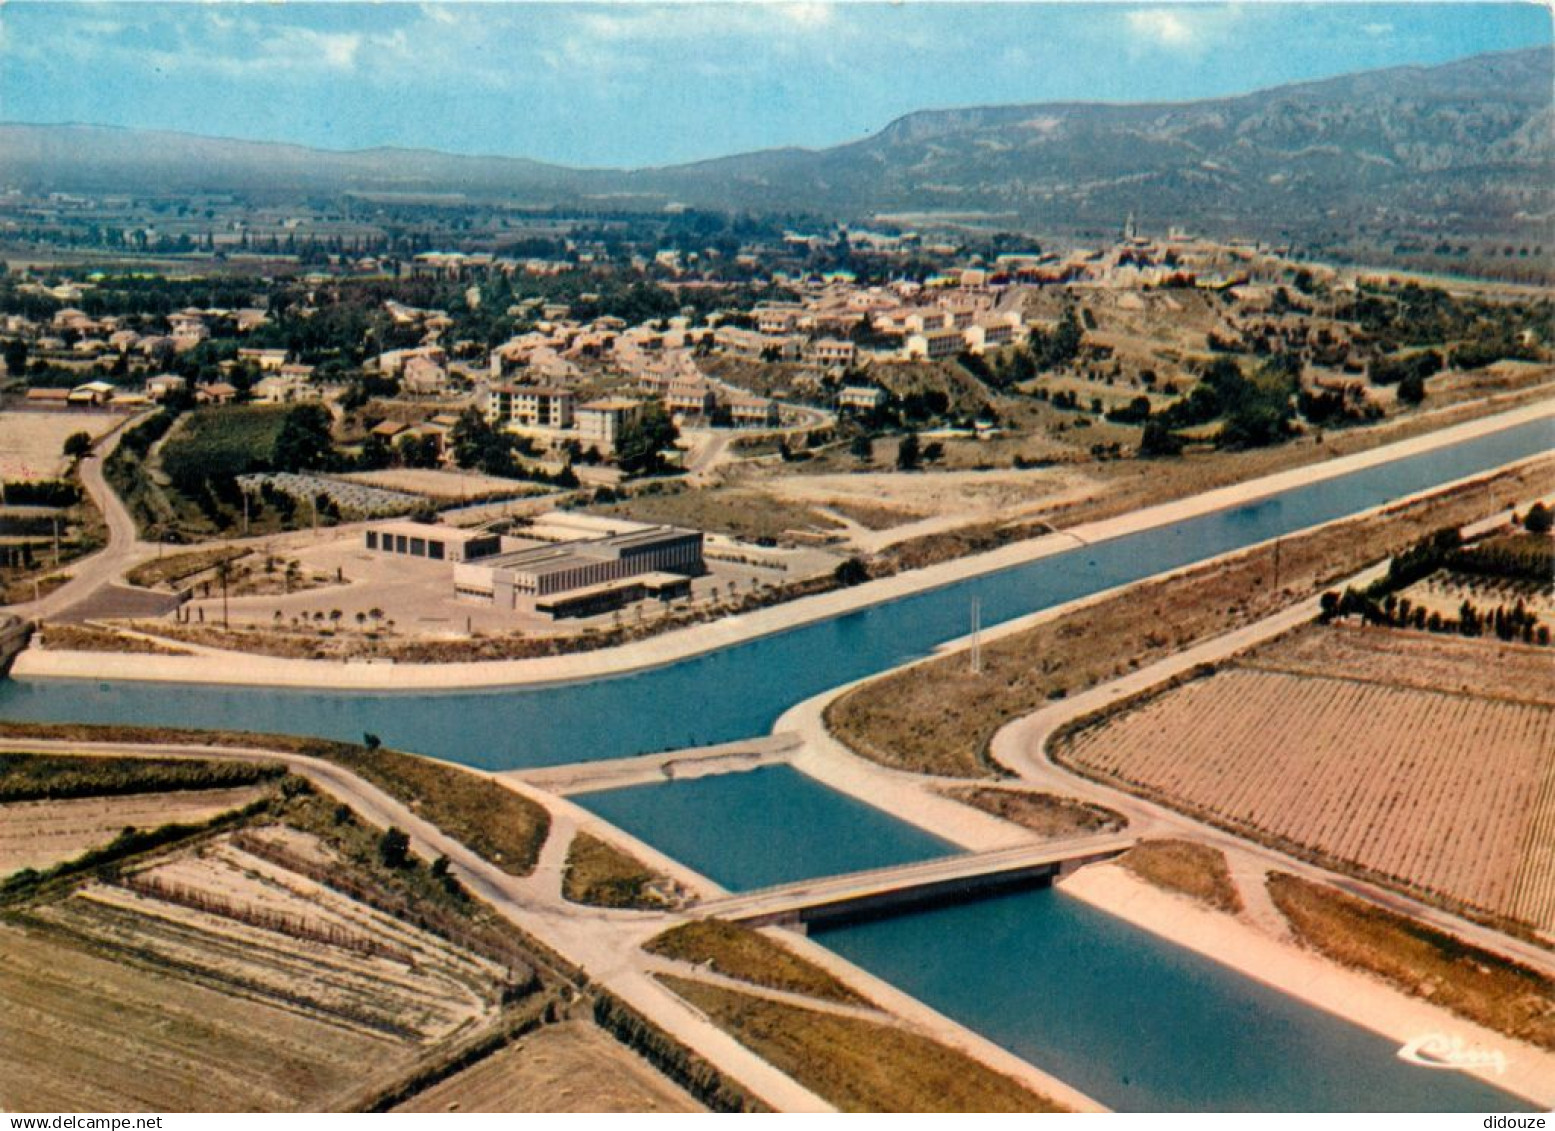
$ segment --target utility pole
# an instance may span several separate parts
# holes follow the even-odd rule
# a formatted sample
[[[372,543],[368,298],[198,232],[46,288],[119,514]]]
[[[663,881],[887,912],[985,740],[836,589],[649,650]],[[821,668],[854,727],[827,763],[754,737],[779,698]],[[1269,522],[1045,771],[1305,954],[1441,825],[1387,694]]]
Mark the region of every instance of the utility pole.
[[[982,663],[980,629],[980,597],[973,596],[971,603],[971,634],[970,669],[973,674],[982,674]]]
[[[1280,575],[1281,553],[1282,544],[1281,540],[1276,539],[1274,546],[1273,571],[1274,569],[1273,586],[1274,590],[1278,590],[1280,582]]]

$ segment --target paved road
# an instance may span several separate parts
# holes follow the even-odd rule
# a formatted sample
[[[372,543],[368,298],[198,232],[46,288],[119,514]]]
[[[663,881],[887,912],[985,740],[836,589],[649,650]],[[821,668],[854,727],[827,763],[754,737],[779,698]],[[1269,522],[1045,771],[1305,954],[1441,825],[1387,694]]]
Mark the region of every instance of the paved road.
[[[99,439],[93,453],[79,463],[81,484],[101,513],[108,530],[108,544],[102,549],[65,567],[72,580],[40,600],[11,606],[7,610],[25,619],[46,619],[94,593],[102,585],[118,577],[128,568],[154,552],[155,547],[139,542],[133,518],[106,481],[103,472],[104,461],[116,448],[124,433],[144,419],[144,415],[127,420],[112,432]]]
[[[1264,620],[1202,643],[1125,676],[1053,704],[1006,725],[991,739],[990,756],[1035,788],[1088,801],[1122,812],[1140,837],[1186,836],[1259,861],[1266,869],[1291,872],[1343,888],[1363,898],[1388,907],[1555,977],[1555,953],[1392,891],[1309,864],[1130,793],[1092,781],[1053,762],[1047,743],[1067,723],[1185,674],[1201,664],[1217,663],[1316,618],[1321,596],[1315,596]],[[1329,588],[1361,587],[1386,571],[1377,566]],[[1493,528],[1509,519],[1508,512],[1464,528],[1469,535]]]

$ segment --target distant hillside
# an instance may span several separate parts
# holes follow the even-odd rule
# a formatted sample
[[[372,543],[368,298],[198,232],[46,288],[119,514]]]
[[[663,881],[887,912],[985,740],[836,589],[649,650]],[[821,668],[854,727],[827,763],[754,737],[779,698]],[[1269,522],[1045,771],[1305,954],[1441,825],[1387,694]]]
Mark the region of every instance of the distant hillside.
[[[1046,104],[916,112],[859,142],[822,150],[780,149],[667,168],[624,171],[567,169],[519,159],[467,157],[391,148],[343,154],[289,146],[82,126],[0,125],[0,181],[59,190],[458,193],[539,203],[594,203],[652,207],[673,200],[696,206],[805,211],[856,219],[884,212],[985,214],[990,222],[1055,230],[1114,229],[1131,210],[1152,230],[1175,224],[1223,234],[1314,236],[1365,231],[1491,237],[1547,233],[1555,204],[1555,52],[1543,48],[1477,57],[1440,66],[1393,68],[1222,99],[1178,104]]]

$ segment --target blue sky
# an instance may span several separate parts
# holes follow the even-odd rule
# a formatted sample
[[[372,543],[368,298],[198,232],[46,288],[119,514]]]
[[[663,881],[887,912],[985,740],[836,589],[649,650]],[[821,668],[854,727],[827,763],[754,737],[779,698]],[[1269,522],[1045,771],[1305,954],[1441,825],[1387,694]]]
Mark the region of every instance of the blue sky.
[[[342,149],[395,145],[521,156],[574,165],[662,165],[779,145],[825,146],[863,137],[910,109],[1052,100],[1171,100],[1200,98],[1400,63],[1433,63],[1483,52],[1551,43],[1551,15],[1539,4],[1219,4],[823,3],[544,4],[13,2],[0,6],[0,120],[151,127]]]

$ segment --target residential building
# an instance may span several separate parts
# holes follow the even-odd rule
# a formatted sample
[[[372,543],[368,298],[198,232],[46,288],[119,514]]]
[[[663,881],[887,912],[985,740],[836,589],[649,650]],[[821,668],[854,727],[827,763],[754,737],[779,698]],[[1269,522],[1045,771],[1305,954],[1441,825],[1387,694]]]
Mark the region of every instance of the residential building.
[[[184,377],[174,374],[161,374],[150,378],[144,383],[147,396],[154,401],[160,401],[171,395],[183,392],[187,387],[187,381]]]
[[[663,395],[666,408],[669,412],[704,416],[710,415],[716,406],[716,397],[711,386],[707,381],[699,379],[676,378],[668,381]]]
[[[448,372],[440,362],[426,356],[417,356],[406,361],[402,368],[401,375],[403,391],[408,394],[422,396],[436,396],[447,390],[449,379]]]
[[[808,350],[811,361],[824,367],[849,367],[855,363],[857,352],[856,344],[849,339],[820,338],[809,343]]]
[[[952,329],[940,329],[931,331],[911,334],[906,338],[906,358],[924,360],[939,360],[954,357],[964,349],[965,341],[962,332]]]
[[[545,428],[564,429],[573,426],[577,398],[571,390],[552,386],[499,384],[489,387],[487,398],[486,419],[494,425],[511,428]]]
[[[883,389],[876,386],[843,386],[838,393],[838,406],[839,410],[869,413],[885,406],[889,394]]]
[[[613,453],[619,438],[629,424],[637,420],[642,410],[642,402],[621,398],[613,398],[593,401],[578,407],[576,415],[578,438],[584,449],[593,447],[604,453]]]
[[[730,414],[732,424],[736,427],[774,427],[778,425],[780,416],[777,404],[770,399],[751,395],[729,395],[724,398],[723,404]]]
[[[237,361],[253,363],[263,372],[279,372],[286,363],[288,351],[281,349],[240,348],[237,353]]]

